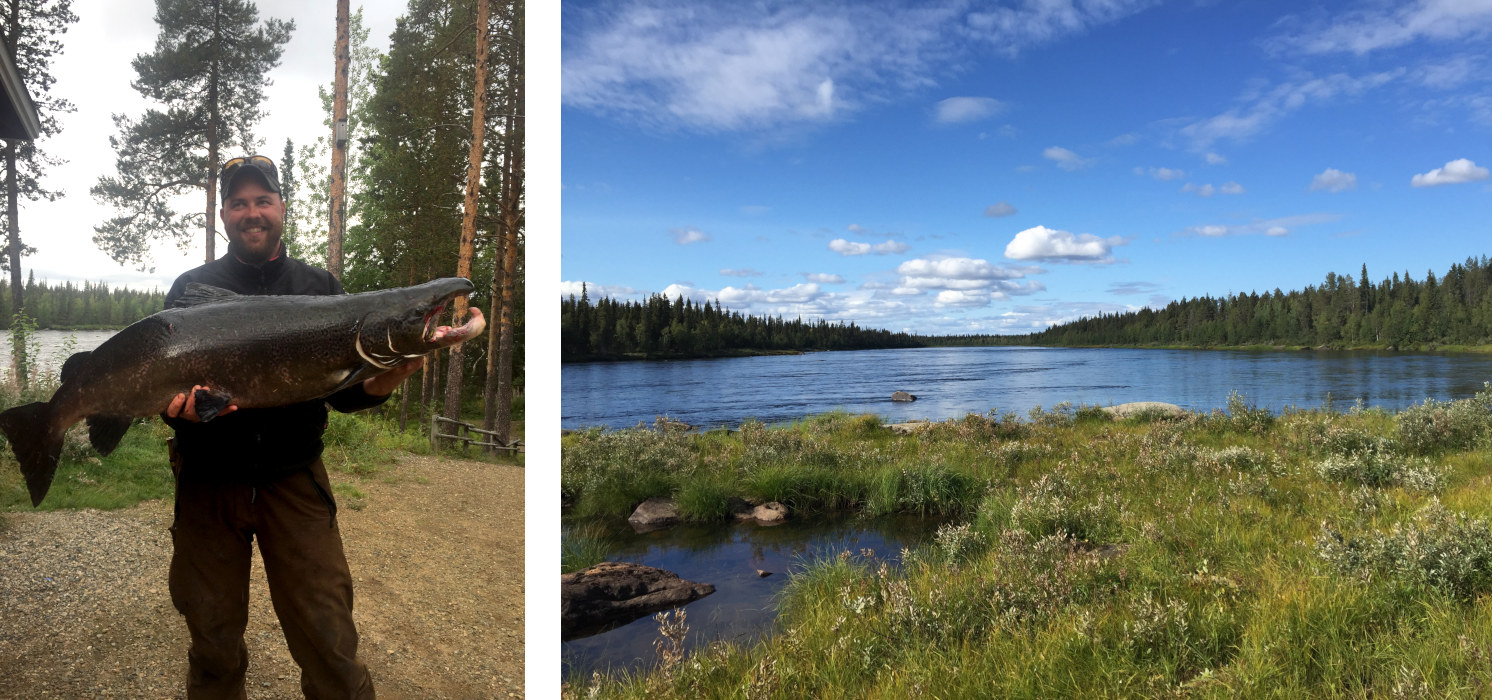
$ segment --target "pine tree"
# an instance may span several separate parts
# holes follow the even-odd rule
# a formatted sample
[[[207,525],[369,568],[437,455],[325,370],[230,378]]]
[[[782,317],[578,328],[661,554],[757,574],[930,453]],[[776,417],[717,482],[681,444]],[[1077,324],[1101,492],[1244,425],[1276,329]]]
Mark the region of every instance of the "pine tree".
[[[73,111],[71,102],[49,94],[55,81],[49,70],[51,59],[62,51],[60,36],[77,18],[70,10],[71,0],[8,0],[0,6],[6,47],[12,56],[27,91],[37,111],[42,140],[62,131],[56,115]],[[52,202],[64,193],[43,188],[39,181],[46,167],[63,163],[45,154],[34,141],[9,140],[4,149],[7,237],[6,255],[0,258],[0,268],[9,270],[11,291],[10,300],[12,314],[25,311],[24,288],[21,282],[21,257],[36,251],[23,243],[20,235],[19,201],[22,197],[34,201],[44,199]],[[15,343],[13,347],[13,376],[24,377],[28,374],[25,344]]]
[[[102,176],[91,192],[96,199],[122,212],[95,229],[94,243],[118,262],[143,265],[149,241],[166,237],[185,245],[199,225],[205,229],[206,260],[214,259],[218,166],[232,148],[250,152],[257,145],[251,130],[262,112],[267,75],[277,64],[294,27],[293,21],[269,19],[261,23],[252,0],[156,0],[155,20],[160,28],[154,52],[137,56],[132,62],[138,77],[131,86],[162,107],[149,109],[138,121],[120,113],[113,116],[120,134],[110,139],[117,156],[117,176]],[[201,189],[207,206],[195,213],[178,213],[171,207],[170,198]]]

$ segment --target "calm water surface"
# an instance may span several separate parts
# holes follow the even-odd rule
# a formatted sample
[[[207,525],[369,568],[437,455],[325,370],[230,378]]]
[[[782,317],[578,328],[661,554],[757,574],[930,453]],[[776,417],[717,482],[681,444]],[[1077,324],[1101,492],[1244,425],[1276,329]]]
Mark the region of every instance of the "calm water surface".
[[[101,331],[73,331],[39,330],[34,334],[38,349],[40,350],[41,368],[55,374],[70,353],[93,349],[118,332],[113,330]],[[10,369],[10,330],[0,330],[0,376],[8,376]]]
[[[892,422],[927,418],[938,420],[995,410],[1023,413],[1036,406],[1050,407],[1062,401],[1106,405],[1137,401],[1162,401],[1201,411],[1225,407],[1228,395],[1235,390],[1262,408],[1319,407],[1329,398],[1343,408],[1360,399],[1367,405],[1399,410],[1430,397],[1445,400],[1469,397],[1492,378],[1492,356],[1310,351],[1204,351],[1003,347],[999,348],[930,348],[812,353],[801,355],[676,361],[566,364],[562,369],[562,426],[627,428],[665,414],[697,426],[732,426],[747,418],[780,423],[835,409],[880,415]],[[915,403],[892,403],[888,397],[898,389],[919,396]]]
[[[775,617],[777,597],[788,581],[788,574],[815,560],[833,557],[846,550],[858,556],[863,549],[873,550],[875,558],[898,564],[901,550],[931,537],[940,521],[910,517],[866,518],[846,516],[809,522],[791,520],[773,527],[744,524],[703,526],[687,525],[636,535],[623,523],[608,536],[612,551],[607,560],[634,562],[672,571],[684,579],[716,585],[716,592],[687,606],[689,632],[685,640],[690,652],[717,639],[747,644],[769,630]],[[657,663],[653,642],[658,638],[656,621],[649,615],[612,630],[561,644],[564,676],[588,679],[593,670],[639,669]],[[757,569],[773,572],[770,577],[759,577]]]

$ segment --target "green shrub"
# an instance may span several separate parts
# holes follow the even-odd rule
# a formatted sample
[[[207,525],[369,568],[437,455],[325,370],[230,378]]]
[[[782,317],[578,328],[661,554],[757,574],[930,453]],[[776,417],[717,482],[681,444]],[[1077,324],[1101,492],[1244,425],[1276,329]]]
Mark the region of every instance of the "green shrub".
[[[1060,473],[1046,473],[1034,482],[1019,489],[1017,499],[1011,507],[1010,518],[1016,527],[1036,537],[1064,534],[1078,540],[1097,541],[1116,530],[1118,525],[1119,503],[1116,494],[1092,494]]]
[[[1235,431],[1262,434],[1274,425],[1276,418],[1274,414],[1267,409],[1258,408],[1255,404],[1247,401],[1244,396],[1235,390],[1228,395],[1227,402],[1227,414],[1226,423],[1228,427]]]
[[[1330,481],[1376,487],[1401,486],[1407,489],[1429,493],[1437,492],[1443,485],[1445,474],[1427,459],[1415,459],[1377,450],[1370,450],[1346,455],[1330,455],[1315,464],[1315,470],[1322,478]]]
[[[1451,511],[1435,500],[1418,511],[1409,524],[1395,524],[1388,533],[1369,531],[1350,538],[1330,525],[1324,524],[1315,544],[1317,556],[1340,573],[1362,579],[1391,578],[1408,585],[1429,587],[1466,601],[1492,591],[1492,528],[1486,520]]]
[[[1423,403],[1401,411],[1395,419],[1400,441],[1409,452],[1417,454],[1478,448],[1486,446],[1489,427],[1492,422],[1492,388],[1485,388],[1473,398],[1446,402],[1427,399]]]

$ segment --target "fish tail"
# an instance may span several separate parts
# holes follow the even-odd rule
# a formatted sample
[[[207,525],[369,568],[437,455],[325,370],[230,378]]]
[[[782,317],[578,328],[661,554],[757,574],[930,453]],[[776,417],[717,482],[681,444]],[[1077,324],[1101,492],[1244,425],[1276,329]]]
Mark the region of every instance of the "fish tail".
[[[49,489],[57,468],[63,444],[63,431],[54,426],[50,404],[42,402],[35,402],[0,412],[0,429],[9,441],[18,461],[34,507],[39,505]]]

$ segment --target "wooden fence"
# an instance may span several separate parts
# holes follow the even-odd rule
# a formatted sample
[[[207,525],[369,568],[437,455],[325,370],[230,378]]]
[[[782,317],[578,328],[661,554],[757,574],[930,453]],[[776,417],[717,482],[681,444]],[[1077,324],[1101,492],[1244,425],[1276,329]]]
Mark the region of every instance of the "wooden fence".
[[[432,416],[430,428],[430,442],[432,449],[437,449],[441,439],[460,441],[464,450],[473,445],[485,448],[489,452],[505,451],[517,453],[523,451],[523,441],[515,440],[505,444],[498,442],[499,437],[496,432],[484,430],[472,424],[447,418],[437,414]],[[439,432],[442,425],[453,426],[453,433]],[[473,434],[480,436],[474,439]]]

